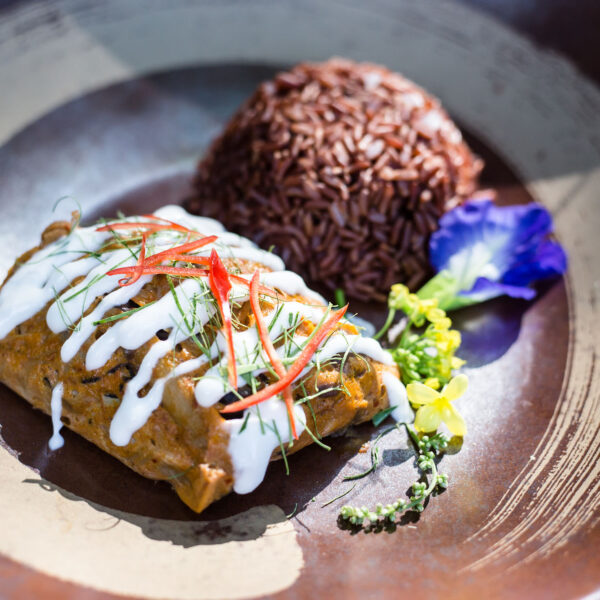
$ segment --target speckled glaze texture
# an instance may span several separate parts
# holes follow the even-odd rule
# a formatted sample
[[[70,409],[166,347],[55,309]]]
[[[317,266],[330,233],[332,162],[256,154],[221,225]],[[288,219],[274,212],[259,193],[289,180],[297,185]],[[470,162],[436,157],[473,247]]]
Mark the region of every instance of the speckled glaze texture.
[[[424,598],[577,598],[600,591],[600,376],[597,369],[598,327],[600,145],[600,92],[565,61],[544,52],[470,8],[450,2],[330,2],[176,2],[166,3],[57,1],[15,3],[0,14],[0,237],[8,250],[0,256],[2,275],[19,252],[34,244],[51,215],[54,200],[68,194],[78,199],[88,219],[181,201],[189,192],[194,163],[224,122],[259,81],[271,77],[277,67],[338,54],[379,62],[398,70],[438,96],[467,133],[468,142],[487,162],[482,183],[498,188],[501,202],[540,201],[553,212],[558,238],[571,255],[567,278],[542,286],[536,301],[497,300],[455,313],[472,386],[459,404],[470,429],[462,447],[455,440],[441,465],[452,481],[449,490],[434,499],[419,519],[405,519],[396,530],[368,534],[341,529],[335,517],[343,501],[368,505],[402,496],[416,475],[413,456],[403,436],[385,438],[382,469],[360,483],[344,500],[322,508],[323,504],[348,488],[342,477],[365,469],[369,456],[357,451],[376,431],[364,425],[331,440],[331,453],[312,446],[291,458],[289,478],[278,463],[271,464],[264,484],[249,496],[229,496],[198,517],[179,504],[167,486],[143,479],[67,430],[63,449],[49,453],[50,420],[4,388],[0,388],[0,532],[0,595],[7,598],[222,598],[397,597],[411,594]],[[376,322],[383,317],[381,307],[352,305],[351,309]],[[64,201],[59,218],[73,209]]]

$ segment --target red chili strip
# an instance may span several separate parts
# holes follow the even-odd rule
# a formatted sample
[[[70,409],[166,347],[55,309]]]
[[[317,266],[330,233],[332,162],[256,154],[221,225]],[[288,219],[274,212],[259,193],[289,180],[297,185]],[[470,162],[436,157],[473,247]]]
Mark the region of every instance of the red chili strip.
[[[142,275],[148,274],[155,275],[161,274],[170,275],[177,277],[201,277],[208,276],[209,271],[204,269],[185,267],[173,267],[160,265],[154,266],[147,266],[148,258],[142,270]],[[135,270],[136,266],[129,266],[125,267],[119,267],[106,273],[111,276],[124,274],[131,275]],[[249,287],[250,283],[247,279],[239,276],[230,274],[229,277],[231,281]],[[278,295],[276,291],[261,284],[259,288],[260,293],[274,297]],[[179,260],[184,261],[188,259],[184,256],[179,257],[171,257],[175,260]]]
[[[142,214],[141,217],[145,218],[158,220],[172,225],[176,228],[183,227],[182,225],[171,220],[161,217],[158,216],[154,214]],[[189,231],[196,233],[198,233],[198,232],[194,230],[190,230],[186,228]]]
[[[277,297],[280,295],[276,291],[272,289],[261,284],[259,284],[258,288],[260,293],[273,297]],[[235,282],[249,287],[250,281],[242,277],[235,275],[230,274],[230,279]]]
[[[255,316],[260,339],[270,361],[278,377],[281,379],[286,376],[286,370],[277,353],[270,337],[266,321],[260,307],[259,292],[259,279],[260,275],[257,270],[253,276],[250,285],[250,301],[253,312]],[[293,411],[293,397],[291,387],[287,386],[283,391],[283,394],[290,422],[293,439],[298,439],[295,421]]]
[[[107,273],[108,275],[125,274],[136,274],[128,279],[122,279],[118,282],[120,286],[129,285],[137,281],[142,274],[149,274],[148,267],[156,265],[165,260],[179,256],[179,252],[184,252],[191,251],[216,241],[217,236],[210,236],[184,244],[180,246],[163,251],[149,257],[145,259],[145,245],[148,233],[146,231],[142,238],[142,246],[135,271],[129,271],[130,267],[124,267],[120,269],[115,269]],[[208,266],[209,262],[208,258],[196,257],[199,264],[204,264]],[[198,276],[197,272],[192,275]],[[199,271],[195,268],[194,271]]]
[[[171,260],[182,262],[186,262],[192,264],[197,264],[206,266],[210,266],[210,259],[209,257],[193,255],[181,254],[176,254],[171,256],[165,257]]]
[[[230,280],[236,283],[250,287],[250,281],[243,277],[237,275],[229,274]],[[259,283],[258,288],[260,293],[273,297],[277,297],[278,295],[276,291]]]
[[[206,265],[210,263],[210,259],[205,257],[192,256],[186,255],[175,255],[169,258],[183,262],[187,262],[193,264],[197,264]],[[274,297],[279,295],[276,291],[259,283],[258,288],[260,293]],[[250,286],[250,282],[245,278],[230,273],[229,276],[230,280],[248,287]]]
[[[189,229],[175,223],[173,224],[166,224],[142,222],[121,222],[117,223],[112,223],[97,228],[96,231],[100,232],[105,231],[110,231],[132,229],[143,229],[148,231],[171,230],[180,231],[186,233],[198,234],[198,232]]]
[[[175,222],[153,214],[145,214],[141,217],[148,218],[158,220],[171,224],[174,228],[178,230],[181,225]],[[187,238],[188,236],[188,240],[192,234],[198,234],[198,231],[192,230],[185,228],[188,233]]]
[[[148,274],[155,275],[159,274],[172,275],[178,277],[200,277],[209,275],[209,271],[204,269],[194,268],[173,267],[158,265],[160,266],[143,266],[142,273],[144,275]],[[127,267],[120,267],[107,272],[107,275],[133,274],[136,268],[135,266],[129,266]]]
[[[214,242],[219,238],[215,235],[212,235],[177,246],[163,251],[148,257],[145,263],[146,265],[151,266],[158,264],[164,260],[174,259],[179,259],[180,258],[189,262],[196,262],[199,264],[204,264],[209,265],[209,259],[206,257],[192,257],[184,256],[185,253],[190,252]],[[195,260],[190,260],[192,258]]]
[[[233,389],[237,389],[237,371],[233,340],[233,330],[231,320],[231,311],[229,301],[229,296],[232,286],[227,270],[213,247],[210,257],[209,285],[217,303],[223,322],[223,333],[227,341],[228,355],[228,369],[229,383]]]
[[[142,274],[146,251],[146,247],[147,233],[143,233],[142,240],[140,250],[137,261],[136,265],[133,269],[131,276],[126,278],[120,279],[118,283],[121,287],[130,285],[138,281]]]
[[[319,346],[329,333],[333,331],[335,327],[344,315],[348,307],[346,306],[332,313],[316,332],[312,339],[308,343],[301,352],[284,377],[283,377],[276,382],[241,400],[228,405],[220,411],[223,413],[237,412],[262,402],[281,392],[292,383],[300,374],[317,350]]]

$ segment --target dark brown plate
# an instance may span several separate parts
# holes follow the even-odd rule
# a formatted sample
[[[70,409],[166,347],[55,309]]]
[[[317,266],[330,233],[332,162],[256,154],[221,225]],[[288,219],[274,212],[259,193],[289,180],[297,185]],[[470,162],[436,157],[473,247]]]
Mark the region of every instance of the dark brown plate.
[[[403,496],[416,475],[414,457],[403,435],[390,435],[383,445],[383,466],[342,500],[323,508],[322,504],[350,487],[341,479],[368,466],[368,454],[356,453],[377,431],[367,424],[331,440],[331,453],[313,446],[290,458],[290,477],[286,476],[281,462],[272,464],[260,489],[246,496],[230,495],[198,516],[182,505],[167,484],[146,480],[71,432],[65,432],[65,446],[54,454],[46,448],[51,431],[50,420],[4,387],[0,387],[0,421],[5,448],[38,473],[22,485],[40,485],[72,502],[84,499],[93,509],[140,526],[149,544],[163,540],[182,547],[258,538],[266,531],[230,533],[227,519],[261,505],[276,505],[290,515],[305,562],[299,577],[280,597],[326,597],[331,594],[394,597],[407,593],[453,597],[501,595],[497,586],[538,598],[574,596],[594,588],[594,580],[572,577],[573,570],[591,572],[598,568],[599,527],[580,528],[577,540],[569,540],[569,519],[553,524],[554,511],[573,510],[567,502],[543,505],[545,489],[553,465],[536,472],[538,456],[549,451],[559,458],[575,432],[556,438],[548,434],[569,370],[570,318],[565,283],[560,281],[542,286],[534,303],[501,299],[455,313],[455,324],[463,333],[461,356],[467,359],[470,388],[460,405],[470,430],[462,445],[455,440],[441,465],[452,481],[448,492],[432,499],[424,515],[404,518],[400,526],[368,534],[343,527],[335,518],[342,503],[373,505]],[[0,237],[16,239],[23,249],[35,244],[43,225],[38,215],[67,193],[81,202],[86,220],[123,212],[144,212],[166,203],[179,203],[188,192],[195,160],[224,120],[257,83],[273,74],[272,67],[232,65],[181,70],[115,85],[62,106],[25,129],[0,150],[0,212]],[[473,147],[487,162],[482,183],[498,188],[502,203],[530,202],[530,195],[509,168],[475,136],[468,136]],[[382,321],[382,307],[351,305],[351,309],[375,321]],[[194,535],[184,536],[164,519],[197,523]],[[538,510],[533,531],[519,532],[519,524],[529,512]],[[80,588],[60,583],[61,597],[78,597]],[[14,217],[14,198],[38,200],[21,203]],[[554,553],[545,552],[546,544],[555,542]],[[103,593],[86,592],[86,597],[104,597]]]

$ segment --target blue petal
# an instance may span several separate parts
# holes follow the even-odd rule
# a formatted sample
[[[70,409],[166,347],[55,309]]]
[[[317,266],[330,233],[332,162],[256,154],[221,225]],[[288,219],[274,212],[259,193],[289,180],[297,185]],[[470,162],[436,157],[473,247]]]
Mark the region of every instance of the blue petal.
[[[566,268],[566,255],[558,244],[545,240],[552,231],[552,219],[549,212],[538,204],[498,207],[489,200],[467,202],[442,217],[439,230],[432,235],[430,243],[430,257],[432,264],[437,271],[446,270],[454,277],[460,290],[474,290],[478,295],[492,297],[502,294],[515,295],[519,297],[532,297],[531,293],[524,292],[522,288],[543,277],[563,273]],[[504,291],[500,291],[503,283],[507,286]],[[500,284],[494,287],[492,283]]]
[[[521,260],[516,262],[503,276],[502,281],[510,285],[525,286],[535,281],[548,277],[563,274],[567,267],[567,258],[565,252],[559,244],[549,241],[543,241],[533,252],[520,256]]]
[[[476,242],[481,240],[481,232],[478,226],[482,221],[490,204],[489,200],[464,204],[445,214],[439,221],[439,229],[431,235],[429,248],[431,265],[439,272],[447,268],[450,257]]]
[[[528,246],[534,245],[539,243],[547,237],[553,230],[552,218],[549,212],[544,208],[537,204],[533,203],[527,205],[511,207],[497,208],[498,211],[506,212],[508,217],[512,217],[513,221],[511,225],[515,235],[516,250],[518,251],[523,245]]]
[[[521,298],[529,300],[536,296],[535,290],[526,286],[508,285],[508,284],[492,281],[485,278],[479,278],[475,283],[472,289],[467,292],[461,292],[459,296],[469,298],[474,303],[482,302],[503,295],[507,295],[514,298]]]
[[[432,236],[430,242],[430,259],[436,271],[447,270],[457,280],[459,289],[470,290],[479,276],[498,281],[510,266],[516,242],[515,231],[516,213],[511,211],[506,212],[495,207],[491,201],[478,201],[468,203],[449,212],[440,221],[440,228]]]

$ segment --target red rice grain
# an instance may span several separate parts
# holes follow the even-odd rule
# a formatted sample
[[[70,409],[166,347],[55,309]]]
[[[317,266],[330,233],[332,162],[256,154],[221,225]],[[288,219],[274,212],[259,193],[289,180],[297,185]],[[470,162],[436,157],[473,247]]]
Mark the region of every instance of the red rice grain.
[[[334,59],[321,64],[302,64],[260,85],[251,98],[239,109],[198,167],[194,196],[187,200],[187,210],[219,219],[227,227],[257,241],[264,248],[274,247],[290,268],[333,290],[339,286],[351,297],[384,301],[391,282],[406,282],[413,289],[423,284],[430,274],[427,253],[428,240],[440,217],[475,191],[483,162],[473,155],[438,100],[402,76],[377,65]]]

